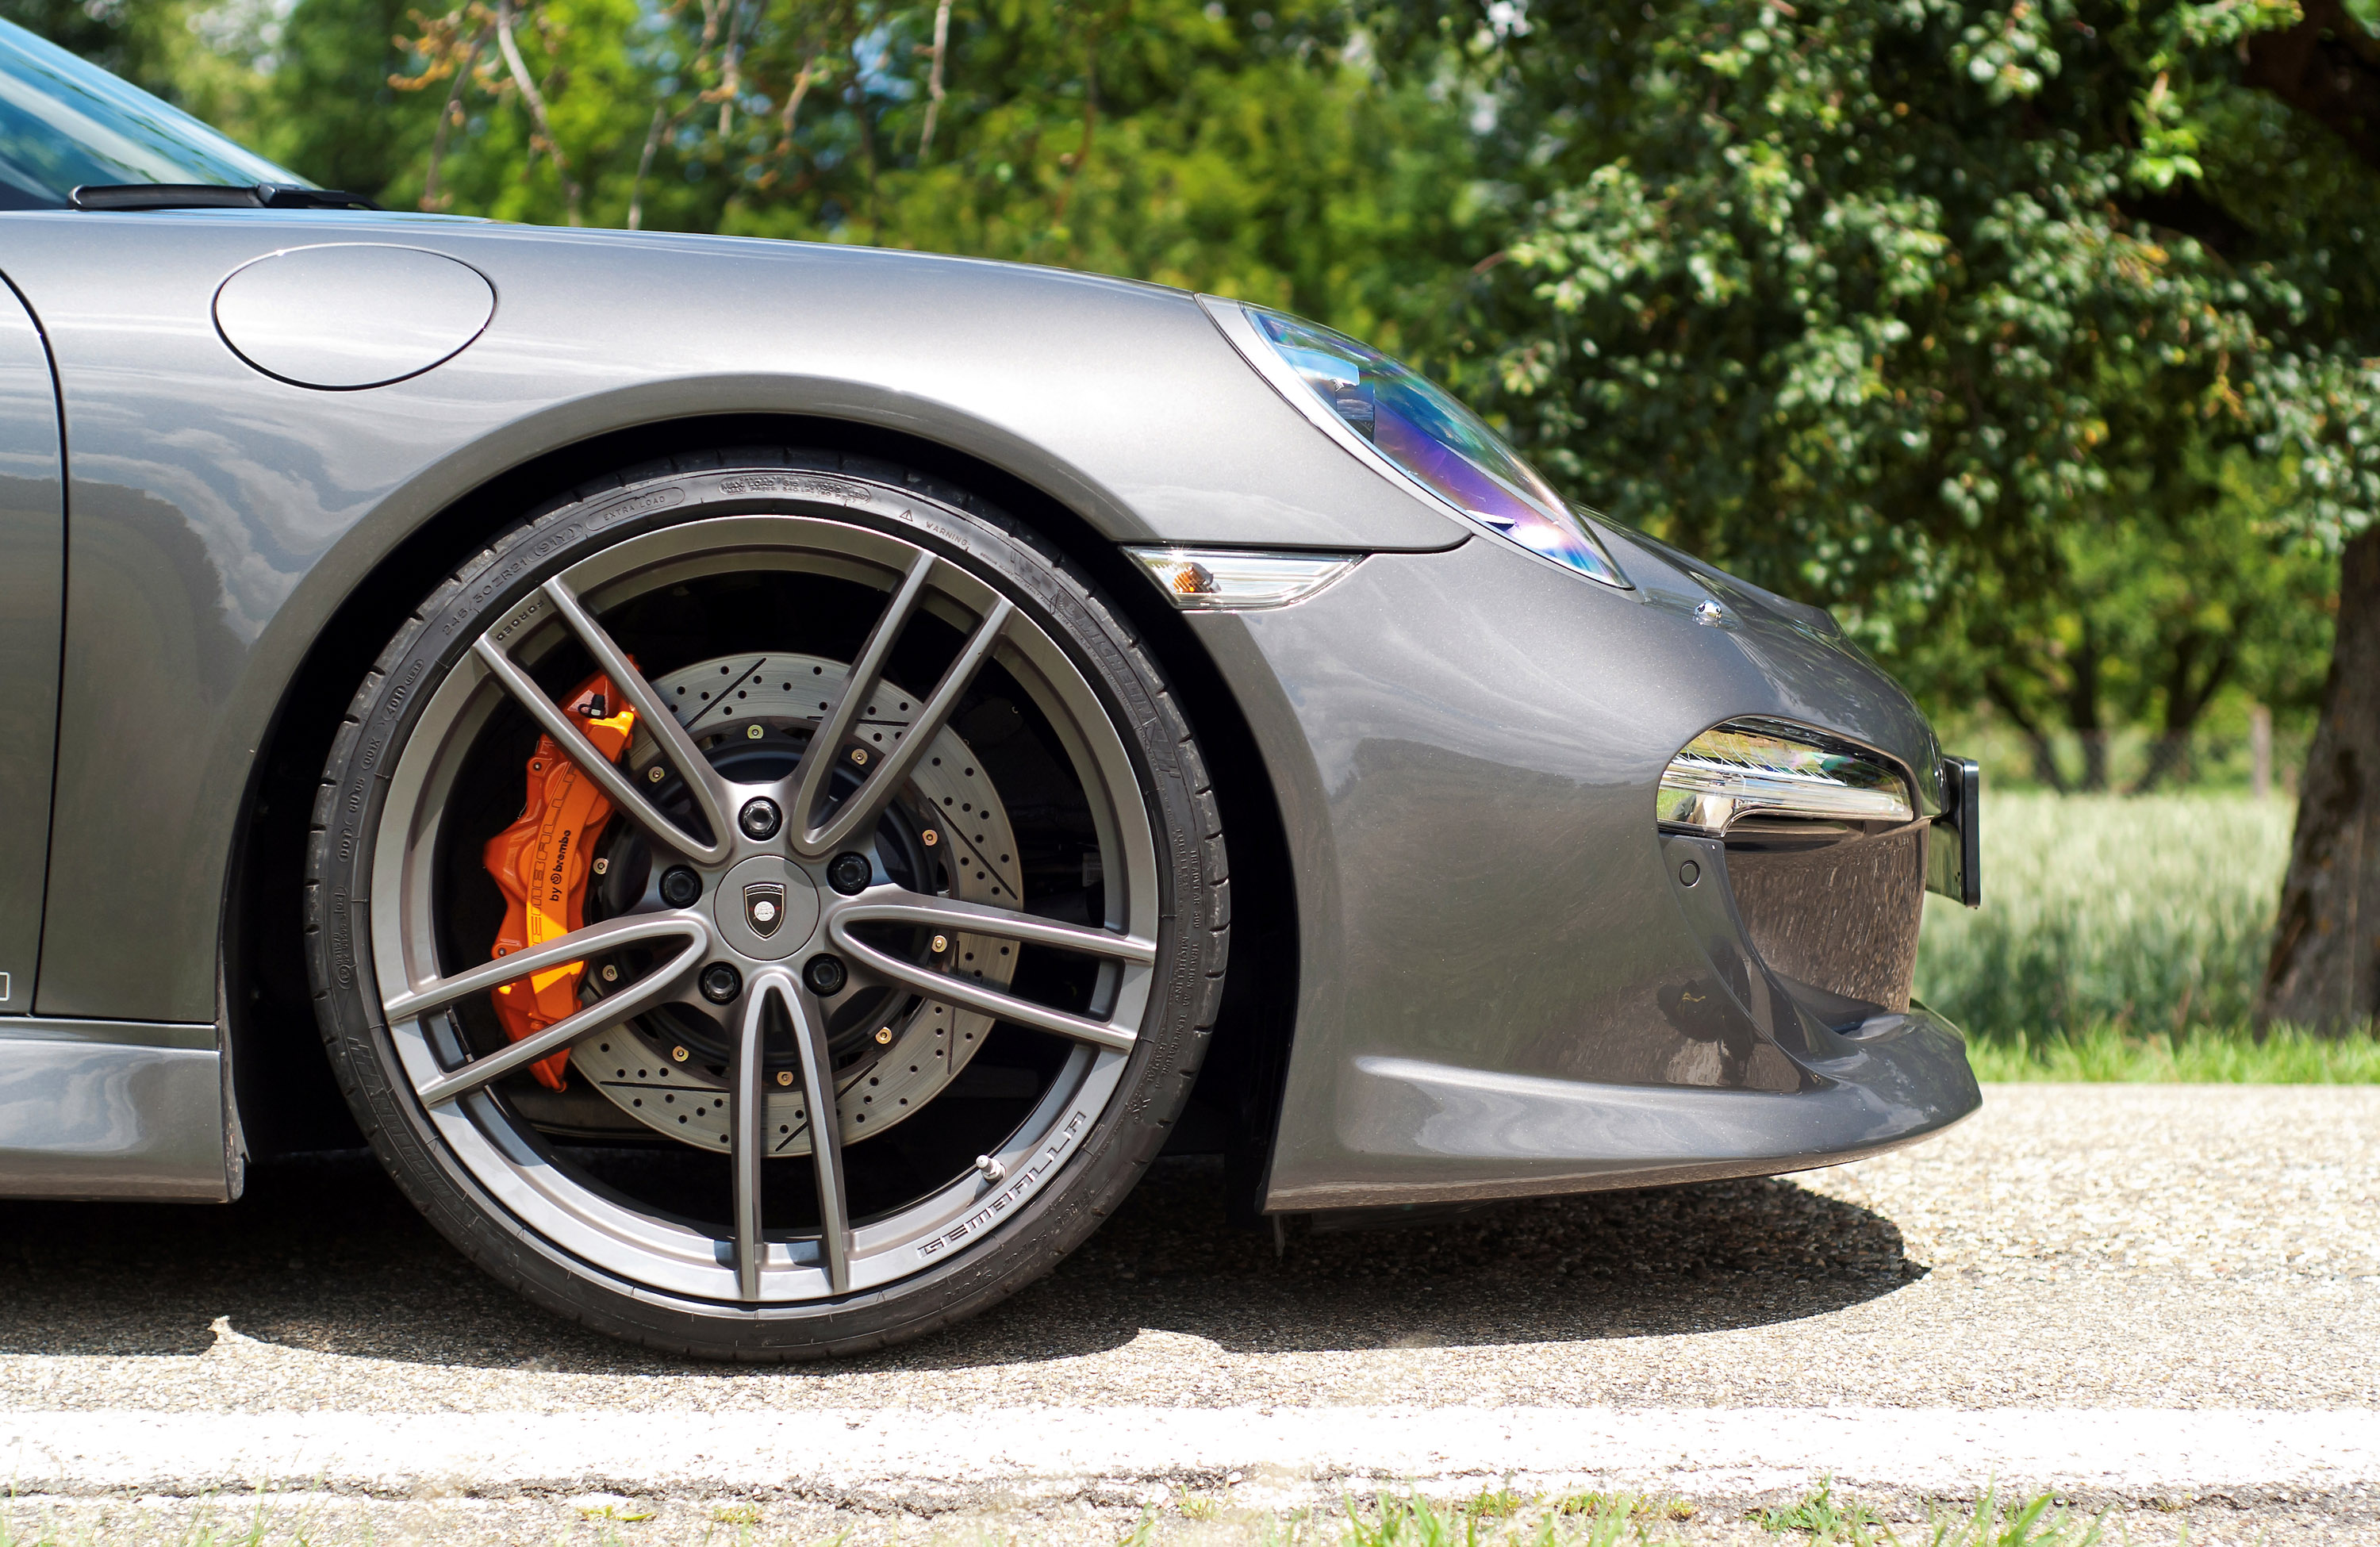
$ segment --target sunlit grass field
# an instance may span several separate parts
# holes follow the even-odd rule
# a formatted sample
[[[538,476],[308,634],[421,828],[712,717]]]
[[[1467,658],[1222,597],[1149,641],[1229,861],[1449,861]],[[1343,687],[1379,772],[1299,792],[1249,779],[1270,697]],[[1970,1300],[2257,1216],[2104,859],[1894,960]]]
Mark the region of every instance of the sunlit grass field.
[[[2233,794],[2076,797],[1987,791],[1984,806],[1984,907],[1971,911],[1930,896],[1917,970],[1917,995],[1968,1030],[1978,1073],[1988,1079],[2380,1082],[2380,1043],[2368,1037],[2326,1041],[2279,1029],[2259,1045],[2248,1030],[2290,840],[2292,803]]]

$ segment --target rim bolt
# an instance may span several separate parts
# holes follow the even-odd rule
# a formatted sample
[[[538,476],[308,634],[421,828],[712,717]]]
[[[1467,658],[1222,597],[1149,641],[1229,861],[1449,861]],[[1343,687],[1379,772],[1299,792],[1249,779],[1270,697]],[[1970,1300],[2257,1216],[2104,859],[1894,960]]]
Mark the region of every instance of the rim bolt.
[[[712,963],[703,970],[699,981],[702,994],[714,1003],[725,1004],[735,999],[741,991],[741,975],[735,967],[727,963]],[[679,1053],[682,1060],[683,1049]]]
[[[661,892],[664,901],[674,907],[687,907],[697,901],[701,894],[701,882],[696,871],[679,865],[665,871],[661,882]]]
[[[836,856],[828,866],[828,877],[831,886],[841,895],[853,895],[866,889],[872,880],[873,866],[867,857],[856,852],[846,851]]]
[[[947,937],[939,933],[932,936],[930,943],[930,952],[935,955],[946,954],[950,946]]]
[[[665,776],[665,770],[663,766],[657,763],[649,772],[647,776],[650,783],[657,784],[662,782]]]
[[[794,1076],[791,1070],[780,1070],[776,1077],[776,1083],[782,1087],[791,1087],[794,1082]]]
[[[757,798],[744,805],[738,819],[740,827],[747,836],[756,841],[765,840],[774,835],[781,825],[781,811],[776,803],[766,798]]]
[[[607,982],[616,981],[619,976],[617,965],[607,964],[601,969],[601,975],[603,981]]]
[[[929,829],[921,834],[921,841],[924,846],[929,847],[936,846],[939,841],[939,835],[936,831]]]
[[[851,753],[851,761],[856,765],[864,766],[868,760],[868,751],[863,748],[855,748]]]
[[[690,1056],[689,1051],[682,1045],[673,1047],[672,1057],[674,1061],[680,1063],[686,1063]]]
[[[880,1045],[889,1045],[893,1039],[893,1033],[891,1027],[881,1027],[874,1035],[875,1041]]]
[[[841,991],[847,980],[847,970],[844,963],[833,955],[822,954],[810,958],[803,969],[804,981],[812,993],[821,998],[829,997]]]

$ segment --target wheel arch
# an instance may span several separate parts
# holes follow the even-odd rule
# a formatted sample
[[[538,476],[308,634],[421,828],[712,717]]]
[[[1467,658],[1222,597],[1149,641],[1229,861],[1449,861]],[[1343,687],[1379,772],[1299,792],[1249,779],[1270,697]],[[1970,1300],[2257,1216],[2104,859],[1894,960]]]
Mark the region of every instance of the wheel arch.
[[[239,1123],[251,1151],[266,1155],[361,1144],[330,1074],[306,975],[299,900],[304,852],[319,775],[353,691],[415,604],[509,523],[593,478],[668,457],[742,445],[795,445],[893,462],[978,494],[1007,511],[1113,601],[1167,672],[1208,761],[1232,860],[1236,939],[1215,1036],[1179,1136],[1184,1147],[1225,1153],[1233,1212],[1247,1217],[1256,1210],[1277,1118],[1298,978],[1294,896],[1285,830],[1259,750],[1232,691],[1202,644],[1117,547],[1116,523],[1102,510],[1098,519],[1018,471],[936,440],[879,424],[815,414],[741,412],[676,416],[593,433],[507,467],[443,502],[370,561],[314,632],[255,753],[227,871],[222,934],[225,1029]]]

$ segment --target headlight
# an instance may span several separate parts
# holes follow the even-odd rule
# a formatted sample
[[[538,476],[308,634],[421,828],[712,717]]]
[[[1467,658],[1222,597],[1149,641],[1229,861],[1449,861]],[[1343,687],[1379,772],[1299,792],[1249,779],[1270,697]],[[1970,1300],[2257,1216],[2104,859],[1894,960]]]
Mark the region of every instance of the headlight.
[[[1624,588],[1629,584],[1583,520],[1522,457],[1473,412],[1432,383],[1373,348],[1327,328],[1254,305],[1201,298],[1242,353],[1310,419],[1348,449],[1491,532],[1603,583]]]
[[[1799,727],[1755,720],[1725,722],[1695,737],[1671,760],[1658,787],[1657,816],[1662,825],[1718,836],[1741,817],[1755,814],[1852,822],[1910,822],[1914,814],[1904,777],[1875,755]]]

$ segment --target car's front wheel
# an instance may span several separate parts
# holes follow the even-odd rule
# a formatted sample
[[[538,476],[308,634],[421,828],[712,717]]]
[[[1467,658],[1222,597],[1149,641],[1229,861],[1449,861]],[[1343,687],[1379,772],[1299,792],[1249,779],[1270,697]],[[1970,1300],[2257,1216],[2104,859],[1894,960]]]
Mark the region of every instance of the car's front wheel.
[[[971,1313],[1042,1273],[1103,1219],[1156,1152],[1187,1092],[1219,993],[1229,924],[1222,839],[1195,745],[1158,669],[1095,592],[996,510],[897,468],[775,450],[678,461],[595,486],[513,530],[432,595],[390,644],[358,694],[323,775],[309,872],[309,947],[324,1034],[350,1104],[392,1174],[451,1240],[529,1298],[605,1332],[698,1355],[778,1359],[858,1349],[916,1335]]]

